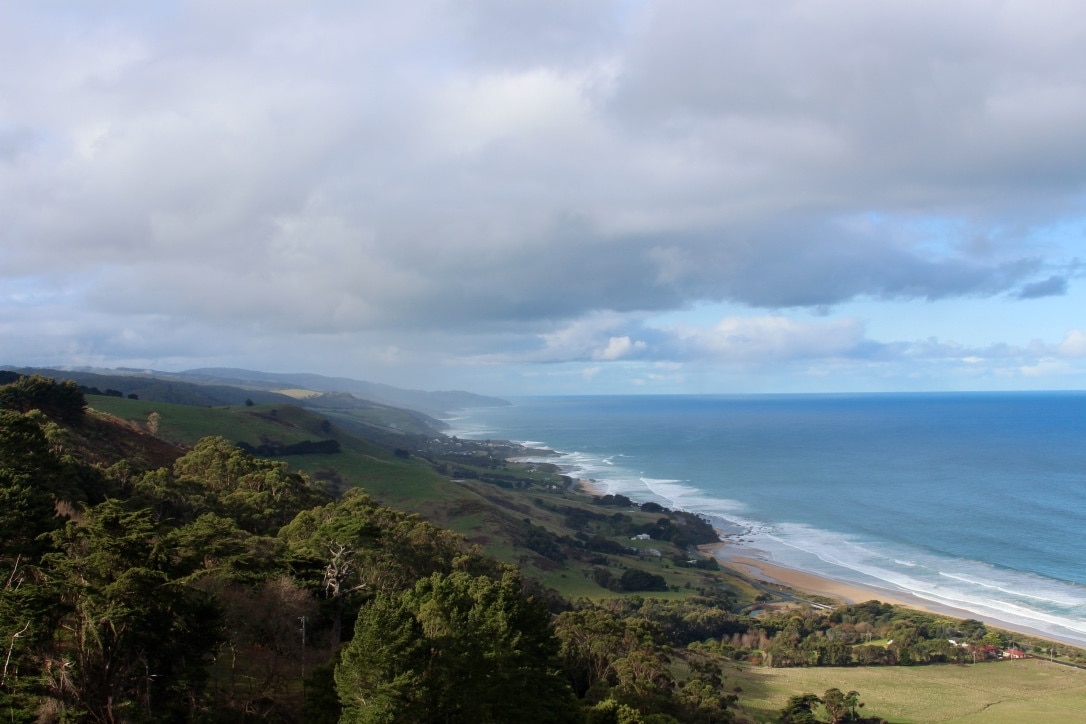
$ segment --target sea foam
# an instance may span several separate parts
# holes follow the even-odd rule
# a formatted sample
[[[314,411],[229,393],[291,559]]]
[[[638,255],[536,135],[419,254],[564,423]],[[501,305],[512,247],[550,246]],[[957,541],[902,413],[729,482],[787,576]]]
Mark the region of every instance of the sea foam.
[[[490,409],[463,423],[484,425],[487,437],[524,437],[570,452],[546,460],[562,465],[570,475],[594,479],[608,492],[699,513],[782,565],[844,581],[910,594],[981,617],[1086,644],[1086,538],[1080,534],[1086,519],[1086,395],[1043,395],[758,396],[669,398],[550,398],[525,401],[516,408]]]

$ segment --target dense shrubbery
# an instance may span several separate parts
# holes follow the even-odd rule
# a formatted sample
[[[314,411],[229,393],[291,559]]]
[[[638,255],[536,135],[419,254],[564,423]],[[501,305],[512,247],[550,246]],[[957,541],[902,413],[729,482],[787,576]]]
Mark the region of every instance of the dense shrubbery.
[[[26,377],[21,376],[16,380],[0,387],[0,409],[6,409],[24,413],[36,409],[49,416],[67,423],[77,422],[82,416],[86,407],[85,397],[77,385],[69,380],[58,383],[51,379],[36,375]]]

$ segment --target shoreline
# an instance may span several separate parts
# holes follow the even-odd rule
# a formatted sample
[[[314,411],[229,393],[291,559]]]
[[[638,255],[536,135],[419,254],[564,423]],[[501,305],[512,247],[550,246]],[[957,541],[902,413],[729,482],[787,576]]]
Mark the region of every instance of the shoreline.
[[[977,620],[993,627],[1035,638],[1085,649],[1086,644],[1075,639],[1045,632],[1025,625],[1008,622],[962,608],[938,603],[904,590],[888,588],[864,583],[837,580],[808,570],[792,568],[766,558],[765,551],[732,542],[726,532],[716,528],[721,542],[697,547],[702,553],[712,556],[725,568],[761,582],[780,585],[802,592],[837,600],[844,604],[858,604],[873,600],[961,620]],[[602,497],[609,494],[605,484],[594,479],[574,477],[573,491],[592,497]]]
[[[723,567],[762,582],[785,586],[797,591],[835,599],[845,604],[859,604],[872,600],[963,620],[968,619],[977,620],[991,626],[1031,637],[1082,648],[1082,643],[1025,626],[1004,621],[963,609],[933,602],[908,592],[859,583],[838,581],[813,572],[790,568],[765,559],[762,551],[723,541],[717,544],[699,545],[699,550],[715,558]]]
[[[574,478],[574,490],[592,497],[602,497],[608,494],[606,488],[596,480],[583,478]]]

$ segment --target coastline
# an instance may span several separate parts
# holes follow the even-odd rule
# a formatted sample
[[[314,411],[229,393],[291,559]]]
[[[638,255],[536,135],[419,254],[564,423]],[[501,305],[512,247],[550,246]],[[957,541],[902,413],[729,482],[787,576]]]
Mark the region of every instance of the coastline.
[[[832,579],[810,571],[787,567],[767,559],[765,551],[728,541],[726,532],[718,529],[721,542],[697,547],[701,552],[715,558],[721,566],[757,581],[784,586],[800,592],[821,596],[839,601],[844,604],[860,604],[871,600],[962,620],[973,619],[998,628],[1036,638],[1079,647],[1083,645],[1078,641],[986,616],[961,608],[938,604],[906,591]],[[601,497],[609,493],[605,485],[593,479],[575,478],[574,490],[591,497]]]
[[[721,542],[698,547],[702,553],[713,557],[724,567],[753,580],[785,587],[838,601],[844,604],[856,604],[874,600],[889,604],[961,620],[977,620],[996,628],[1034,638],[1082,648],[1084,644],[1079,640],[1043,631],[1026,625],[1009,622],[962,608],[934,602],[905,590],[878,586],[859,582],[837,580],[806,570],[788,567],[772,560],[767,552],[735,542],[731,538],[731,532],[717,528]],[[574,477],[572,491],[591,497],[602,497],[610,493],[605,482],[589,478]]]
[[[575,491],[594,497],[602,497],[608,494],[607,489],[596,480],[583,478],[576,478],[574,482],[574,487]]]
[[[764,559],[764,553],[755,549],[722,542],[698,547],[703,552],[713,556],[724,567],[763,582],[786,586],[795,590],[834,599],[847,604],[856,604],[874,600],[933,613],[943,613],[959,618],[970,618],[972,614],[965,610],[938,606],[906,592],[834,580],[811,572],[786,567]]]
[[[786,586],[797,591],[831,598],[846,604],[857,604],[872,600],[954,618],[978,620],[994,627],[1032,637],[1077,647],[1082,647],[1080,642],[1027,627],[980,615],[965,609],[938,604],[905,591],[893,590],[870,585],[840,581],[807,571],[789,568],[767,560],[763,551],[723,541],[698,547],[700,551],[713,557],[724,567],[760,582]]]

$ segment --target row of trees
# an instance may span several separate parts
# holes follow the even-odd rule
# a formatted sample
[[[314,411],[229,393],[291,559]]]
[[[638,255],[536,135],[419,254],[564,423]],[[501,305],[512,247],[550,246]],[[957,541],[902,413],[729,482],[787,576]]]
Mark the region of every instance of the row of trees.
[[[981,621],[959,620],[871,601],[861,604],[838,607],[832,611],[795,609],[785,612],[765,614],[756,618],[744,616],[736,618],[736,629],[716,641],[699,643],[700,649],[774,667],[908,665],[975,662],[975,654],[986,646],[1000,648],[1014,644],[1003,631],[988,629]]]

